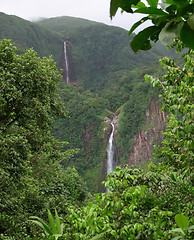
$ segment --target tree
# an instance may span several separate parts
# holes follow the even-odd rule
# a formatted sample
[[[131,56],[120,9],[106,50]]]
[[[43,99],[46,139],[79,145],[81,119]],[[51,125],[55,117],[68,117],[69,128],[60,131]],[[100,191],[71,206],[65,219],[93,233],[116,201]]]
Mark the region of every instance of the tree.
[[[18,179],[21,172],[28,170],[28,161],[30,157],[34,152],[38,152],[49,138],[50,134],[51,126],[55,114],[65,115],[57,93],[57,82],[61,79],[61,75],[57,69],[55,64],[52,58],[45,58],[41,59],[37,57],[37,53],[33,49],[27,50],[23,55],[17,55],[15,52],[16,48],[12,45],[10,41],[4,40],[0,44],[0,126],[1,156],[3,167],[7,172]]]
[[[4,40],[0,42],[0,232],[10,237],[13,236],[17,239],[30,239],[29,234],[38,240],[38,234],[29,229],[29,225],[26,221],[30,215],[46,216],[48,206],[52,210],[53,206],[57,206],[60,214],[65,214],[66,210],[63,203],[73,202],[80,205],[85,199],[86,195],[86,188],[75,169],[71,169],[63,170],[59,163],[67,158],[75,152],[69,148],[66,152],[61,152],[61,147],[68,143],[56,141],[51,134],[52,123],[58,114],[61,117],[67,116],[57,91],[58,82],[63,78],[52,58],[39,58],[33,49],[26,50],[24,54],[18,55],[10,40]]]
[[[135,29],[145,22],[151,20],[153,26],[146,27],[136,35],[134,37],[130,44],[134,52],[136,52],[139,50],[148,50],[152,47],[151,45],[151,41],[155,42],[159,40],[164,44],[168,46],[172,46],[175,38],[177,38],[181,40],[185,46],[189,48],[194,49],[194,5],[193,0],[162,0],[161,2],[158,0],[148,0],[144,1],[138,0],[111,0],[110,5],[110,14],[111,18],[115,15],[119,7],[126,12],[137,15],[137,13],[144,14],[144,17],[139,21],[134,24],[129,31],[129,36],[133,33]]]
[[[193,118],[193,112],[194,108],[193,101],[193,83],[194,61],[194,51],[190,50],[188,54],[185,55],[185,63],[182,67],[177,65],[174,60],[166,57],[160,61],[163,67],[168,72],[164,75],[162,80],[153,77],[148,75],[145,76],[145,79],[153,84],[153,86],[158,86],[163,89],[161,97],[163,101],[163,110],[170,112],[169,121],[167,124],[168,128],[164,134],[165,135],[165,139],[162,144],[162,147],[158,147],[156,153],[156,158],[164,158],[168,164],[177,168],[177,170],[182,168],[189,167],[193,166],[193,161],[194,156],[193,151],[193,131],[194,127]]]
[[[171,239],[170,229],[175,228],[174,216],[178,213],[183,210],[190,219],[192,216],[192,189],[190,188],[192,184],[187,182],[187,178],[185,173],[179,175],[171,169],[159,168],[150,163],[150,168],[147,172],[141,169],[125,167],[117,167],[114,172],[109,175],[108,180],[105,185],[111,192],[99,194],[96,195],[96,199],[80,209],[72,206],[69,207],[69,216],[65,219],[63,239],[122,239],[145,239],[149,240],[156,239]],[[192,239],[192,233],[188,231],[187,239]]]

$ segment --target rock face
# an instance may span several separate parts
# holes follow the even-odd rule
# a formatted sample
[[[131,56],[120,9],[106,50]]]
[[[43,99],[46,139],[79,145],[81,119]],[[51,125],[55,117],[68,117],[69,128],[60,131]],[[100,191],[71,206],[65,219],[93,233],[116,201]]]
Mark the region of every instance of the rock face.
[[[163,134],[161,132],[165,130],[166,124],[166,116],[165,112],[161,111],[160,110],[161,106],[157,101],[153,100],[152,100],[150,104],[148,109],[146,111],[146,120],[144,125],[142,131],[137,133],[134,138],[134,142],[132,147],[128,161],[129,166],[133,165],[138,166],[152,160],[153,145],[156,145],[160,143],[164,138]]]

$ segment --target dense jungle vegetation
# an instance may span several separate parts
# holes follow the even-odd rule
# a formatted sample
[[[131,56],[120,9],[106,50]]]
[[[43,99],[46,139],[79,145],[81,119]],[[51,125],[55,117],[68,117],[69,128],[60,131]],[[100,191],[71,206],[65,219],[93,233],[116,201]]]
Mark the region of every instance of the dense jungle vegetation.
[[[160,62],[164,70],[161,70],[155,60],[166,55],[166,50],[161,50],[160,45],[154,45],[152,50],[134,55],[127,45],[128,41],[125,30],[87,21],[68,18],[45,19],[37,23],[31,23],[16,17],[0,14],[4,25],[0,27],[0,38],[13,38],[13,42],[4,39],[0,43],[0,239],[30,239],[94,239],[193,239],[193,77],[194,53],[188,41],[183,37],[177,44],[179,52],[184,43],[191,48],[179,61],[165,56]],[[119,149],[125,152],[123,163],[127,160],[135,132],[140,131],[145,119],[145,111],[152,99],[158,99],[158,93],[163,104],[163,109],[170,114],[163,144],[155,148],[155,165],[151,162],[147,169],[125,166],[117,167],[103,184],[111,191],[94,195],[89,192],[99,191],[98,184],[103,161],[106,157],[106,133],[102,130],[110,126],[104,119],[111,118],[115,113],[120,115],[118,134]],[[63,45],[64,35],[68,42],[69,60],[72,66],[71,72],[74,85],[64,83],[60,69],[63,65]],[[158,9],[158,1],[148,1],[149,9],[138,1],[138,11],[149,14],[155,24],[154,17],[162,12]],[[175,15],[175,10],[184,8],[185,21],[191,1],[186,0],[177,5],[174,1],[167,0],[172,7],[167,12]],[[125,12],[130,10],[118,0],[112,0],[111,5],[112,17],[120,6]],[[130,40],[137,41],[136,34]],[[148,42],[145,50],[151,49]],[[11,27],[14,20],[15,26],[14,31]],[[32,49],[24,50],[32,46],[36,51]],[[18,50],[13,44],[18,43]],[[71,31],[70,22],[74,26]],[[159,26],[160,32],[164,25]],[[54,58],[49,57],[52,53]],[[80,34],[84,31],[85,35]]]

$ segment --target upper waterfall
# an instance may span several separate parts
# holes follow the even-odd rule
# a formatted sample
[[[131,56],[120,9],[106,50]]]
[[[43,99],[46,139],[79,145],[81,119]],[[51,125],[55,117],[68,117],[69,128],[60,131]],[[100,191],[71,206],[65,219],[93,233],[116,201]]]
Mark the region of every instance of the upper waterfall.
[[[67,54],[67,42],[65,39],[64,44],[64,58],[65,62],[66,74],[66,83],[69,83],[69,79],[70,81],[69,76],[69,68]]]

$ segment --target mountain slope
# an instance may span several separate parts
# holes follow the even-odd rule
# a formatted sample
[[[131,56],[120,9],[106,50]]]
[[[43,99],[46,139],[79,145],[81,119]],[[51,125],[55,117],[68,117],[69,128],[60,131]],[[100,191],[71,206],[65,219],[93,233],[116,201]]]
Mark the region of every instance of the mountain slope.
[[[14,43],[18,46],[20,51],[24,50],[24,49],[33,47],[35,51],[37,51],[39,56],[44,57],[42,56],[46,56],[53,55],[55,61],[59,62],[62,54],[63,48],[63,35],[58,34],[60,33],[50,31],[49,29],[45,29],[35,23],[31,22],[15,16],[9,15],[3,14],[5,13],[0,13],[0,40],[5,38],[10,39],[12,39]]]
[[[153,49],[148,52],[140,52],[135,55],[129,46],[130,39],[127,34],[127,31],[118,27],[107,26],[107,25],[79,18],[65,17],[61,17],[41,20],[41,21],[34,23],[27,21],[15,16],[10,16],[0,12],[0,19],[1,23],[0,28],[0,39],[6,38],[10,38],[22,49],[33,47],[37,51],[39,56],[48,56],[52,54],[59,67],[62,67],[65,71],[63,47],[64,38],[67,42],[67,51],[70,70],[70,80],[77,82],[87,90],[90,90],[99,94],[104,87],[109,87],[107,84],[110,80],[111,75],[117,71],[130,70],[141,67],[146,66],[164,56],[172,54],[159,44],[154,45]],[[111,78],[111,84],[115,83],[120,79],[116,78]]]
[[[124,70],[131,70],[138,67],[147,66],[164,56],[174,56],[174,54],[167,50],[164,46],[159,43],[155,44],[152,50],[145,52],[141,51],[136,54],[133,52],[129,46],[130,38],[129,38],[126,30],[119,28],[82,19],[78,19],[67,17],[59,17],[57,18],[46,19],[36,23],[51,30],[57,31],[61,34],[64,34],[64,38],[68,41],[67,50],[68,56],[70,63],[70,72],[72,75],[72,81],[76,80],[80,84],[86,89],[90,90],[99,94],[106,83],[107,76],[114,72]],[[112,79],[112,82],[117,82],[119,79]]]
[[[64,68],[64,81],[66,73],[64,54],[64,40],[67,41],[67,54],[70,76],[70,83],[75,83],[74,86],[61,81],[59,88],[63,101],[70,115],[70,118],[64,119],[60,119],[53,125],[53,134],[58,140],[70,142],[67,148],[78,148],[81,150],[67,162],[63,165],[75,166],[86,182],[91,191],[100,191],[101,186],[97,186],[102,180],[106,172],[106,150],[110,128],[110,123],[115,113],[119,116],[117,132],[117,141],[119,154],[123,163],[127,162],[133,143],[134,135],[141,130],[146,118],[145,114],[151,100],[156,97],[156,90],[143,80],[145,73],[152,74],[155,72],[159,64],[154,64],[164,55],[174,55],[164,47],[158,43],[148,52],[141,52],[134,54],[129,46],[130,40],[126,30],[86,20],[67,17],[62,17],[49,19],[45,19],[35,23],[30,22],[14,16],[9,16],[0,12],[0,39],[5,38],[11,38],[19,46],[22,51],[26,48],[32,47],[37,51],[39,56],[45,56],[52,55],[59,66]],[[103,176],[99,175],[101,171]]]
[[[58,17],[46,19],[44,19],[37,21],[37,25],[38,24],[43,27],[57,32],[67,36],[69,34],[74,31],[78,29],[82,29],[82,30],[87,27],[99,25],[104,25],[104,24],[88,20],[80,18],[71,17],[67,16],[61,16],[63,17]]]

